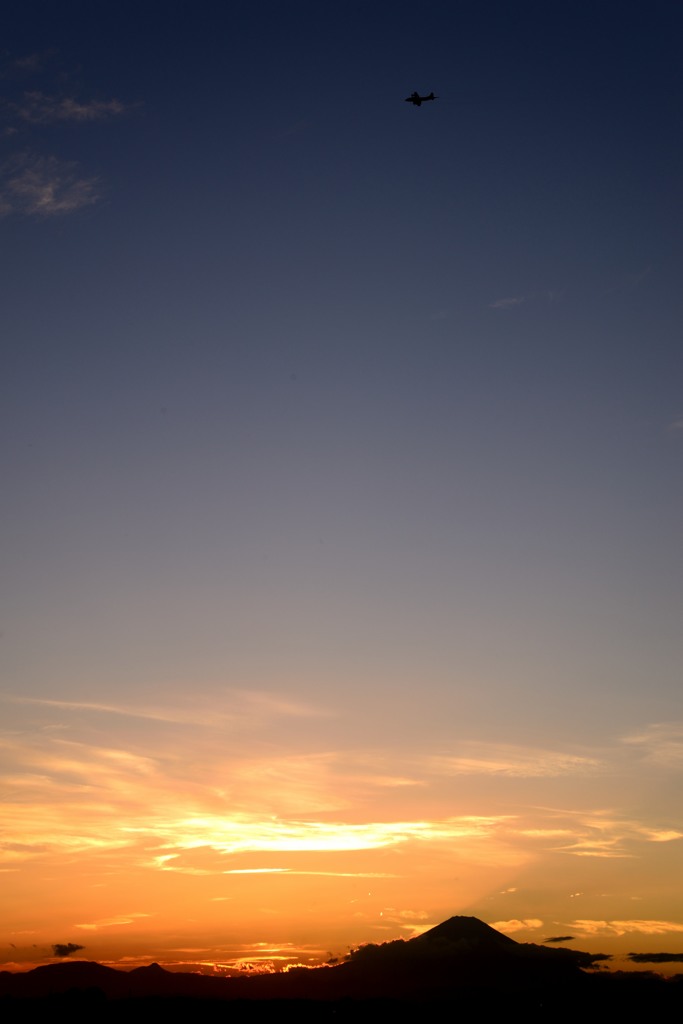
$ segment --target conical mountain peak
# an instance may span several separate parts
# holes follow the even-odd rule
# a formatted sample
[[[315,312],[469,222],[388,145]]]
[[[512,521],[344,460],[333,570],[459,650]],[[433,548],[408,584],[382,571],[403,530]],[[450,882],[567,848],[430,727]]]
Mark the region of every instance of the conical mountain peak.
[[[459,916],[454,916],[445,921],[410,941],[417,943],[434,945],[442,947],[455,946],[463,949],[496,950],[503,948],[510,949],[518,944],[512,939],[504,935],[475,917]]]

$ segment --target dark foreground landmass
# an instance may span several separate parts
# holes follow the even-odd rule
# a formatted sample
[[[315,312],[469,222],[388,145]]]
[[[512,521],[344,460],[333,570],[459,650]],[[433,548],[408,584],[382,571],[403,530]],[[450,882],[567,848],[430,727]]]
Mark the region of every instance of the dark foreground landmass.
[[[342,964],[314,969],[299,968],[280,974],[226,978],[166,971],[156,964],[126,972],[91,962],[74,961],[45,965],[19,975],[0,971],[0,1012],[7,1021],[26,1016],[39,1019],[45,1014],[101,1021],[188,1016],[194,1019],[241,1021],[290,1019],[298,1021],[365,1020],[430,1014],[439,1022],[447,1017],[520,1012],[530,1020],[583,1018],[590,1020],[621,1011],[627,1015],[680,1014],[683,1007],[683,975],[667,980],[649,972],[609,973],[590,970],[605,957],[562,948],[517,943],[474,918],[455,917],[414,939],[360,947]]]

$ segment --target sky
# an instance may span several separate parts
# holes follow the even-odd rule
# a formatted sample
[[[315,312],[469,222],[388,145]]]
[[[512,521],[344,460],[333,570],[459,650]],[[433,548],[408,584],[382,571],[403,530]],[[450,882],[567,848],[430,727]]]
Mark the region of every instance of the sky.
[[[407,938],[453,915],[474,915],[522,942],[559,938],[589,952],[683,952],[682,694],[683,216],[681,2],[451,2],[256,0],[252,2],[9,2],[0,55],[0,345],[2,352],[2,601],[0,613],[0,968],[18,970],[51,960],[55,943],[84,947],[77,955],[121,966],[151,962],[207,970],[323,962],[363,942]],[[403,101],[414,90],[439,97],[418,107]]]

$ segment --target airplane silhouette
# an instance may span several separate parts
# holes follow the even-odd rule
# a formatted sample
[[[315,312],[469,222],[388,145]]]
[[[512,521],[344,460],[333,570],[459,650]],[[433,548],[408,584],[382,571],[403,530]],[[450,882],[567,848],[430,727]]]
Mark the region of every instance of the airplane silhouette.
[[[406,97],[405,102],[409,102],[419,107],[423,102],[435,100],[437,98],[432,91],[429,95],[424,96],[420,96],[418,92],[414,91],[409,97]]]

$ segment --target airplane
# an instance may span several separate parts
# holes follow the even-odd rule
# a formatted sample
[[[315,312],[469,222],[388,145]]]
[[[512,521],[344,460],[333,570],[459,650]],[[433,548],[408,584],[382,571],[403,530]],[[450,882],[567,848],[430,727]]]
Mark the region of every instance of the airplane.
[[[418,92],[414,91],[409,97],[406,97],[405,102],[409,102],[419,107],[423,102],[435,100],[437,98],[432,91],[429,95],[424,96],[420,96]]]

